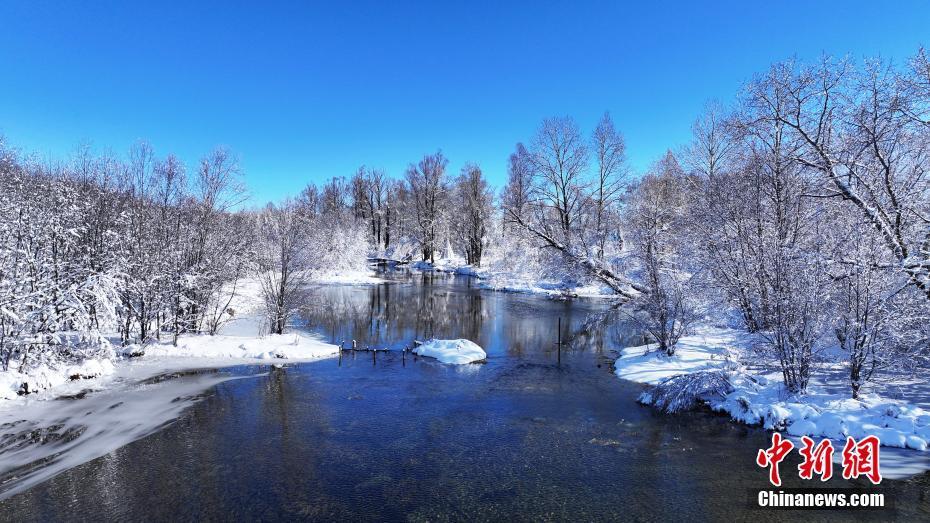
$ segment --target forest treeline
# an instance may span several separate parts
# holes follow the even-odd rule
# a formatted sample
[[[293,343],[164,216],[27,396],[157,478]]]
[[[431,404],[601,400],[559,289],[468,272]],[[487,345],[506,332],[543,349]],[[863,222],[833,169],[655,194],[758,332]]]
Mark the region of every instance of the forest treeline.
[[[93,155],[86,147],[62,164],[42,163],[3,145],[0,152],[0,357],[4,371],[111,351],[104,334],[117,333],[124,344],[176,338],[184,332],[214,333],[236,315],[231,299],[247,276],[260,281],[270,333],[282,333],[295,318],[310,278],[341,270],[364,270],[367,257],[433,262],[454,255],[491,275],[519,271],[519,277],[576,284],[596,282],[614,293],[617,314],[637,323],[662,352],[672,356],[677,341],[700,319],[737,324],[757,338],[754,355],[778,363],[789,391],[804,392],[816,368],[818,350],[838,346],[848,363],[850,394],[889,371],[914,370],[926,365],[930,333],[930,63],[923,49],[904,64],[826,59],[814,64],[782,62],[751,80],[731,104],[710,104],[694,123],[691,142],[666,152],[645,174],[630,171],[623,137],[608,113],[587,133],[570,117],[549,118],[506,159],[508,183],[496,192],[475,163],[453,174],[442,151],[425,155],[398,177],[366,166],[351,175],[308,186],[296,197],[258,209],[249,209],[237,159],[225,149],[214,150],[190,170],[171,154],[160,158],[145,142],[135,145],[125,158]]]

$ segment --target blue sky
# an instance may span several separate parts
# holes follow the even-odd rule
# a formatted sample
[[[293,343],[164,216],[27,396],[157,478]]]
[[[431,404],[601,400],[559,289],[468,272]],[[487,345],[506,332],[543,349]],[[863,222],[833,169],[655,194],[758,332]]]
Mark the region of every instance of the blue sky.
[[[824,53],[860,57],[879,55],[903,61],[930,40],[930,2],[895,2],[893,7],[874,2],[700,2],[623,4],[619,2],[380,2],[286,3],[264,2],[54,2],[6,0],[0,6],[0,131],[10,144],[45,157],[63,158],[83,142],[122,154],[137,139],[148,139],[159,154],[174,152],[190,165],[218,144],[238,153],[256,204],[297,192],[309,182],[352,173],[362,163],[401,177],[407,164],[441,147],[456,173],[467,160],[479,163],[495,186],[505,182],[507,157],[516,141],[529,139],[542,117],[572,114],[587,131],[607,109],[626,137],[632,167],[642,171],[666,149],[688,140],[690,124],[708,99],[731,100],[741,85],[772,62],[794,56],[809,61]]]

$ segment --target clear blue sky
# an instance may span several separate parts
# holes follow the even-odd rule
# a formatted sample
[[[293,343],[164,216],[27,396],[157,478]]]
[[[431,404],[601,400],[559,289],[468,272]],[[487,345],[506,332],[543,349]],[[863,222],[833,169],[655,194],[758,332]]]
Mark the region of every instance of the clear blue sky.
[[[516,141],[529,139],[542,117],[571,114],[588,130],[607,109],[625,135],[633,168],[644,169],[667,148],[687,141],[690,124],[708,98],[730,101],[741,84],[773,62],[794,55],[807,61],[825,53],[857,57],[879,55],[903,61],[923,43],[930,46],[930,2],[728,2],[637,3],[527,2],[522,5],[499,2],[290,2],[54,2],[7,0],[0,4],[0,133],[13,145],[52,158],[63,158],[83,142],[122,153],[137,139],[148,139],[159,154],[174,152],[191,166],[204,153],[220,143],[238,153],[257,203],[296,193],[308,182],[351,173],[361,164],[382,168],[399,177],[408,163],[441,147],[456,173],[465,161],[478,162],[496,186],[504,183],[507,157]]]

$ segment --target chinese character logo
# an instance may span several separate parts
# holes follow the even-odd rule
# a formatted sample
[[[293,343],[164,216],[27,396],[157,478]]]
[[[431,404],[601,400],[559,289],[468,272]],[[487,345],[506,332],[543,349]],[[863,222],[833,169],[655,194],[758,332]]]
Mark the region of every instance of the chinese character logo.
[[[804,446],[799,450],[804,459],[802,463],[798,466],[799,476],[803,479],[812,479],[814,473],[820,475],[822,481],[826,481],[832,477],[833,473],[833,457],[834,451],[832,443],[829,439],[823,439],[815,448],[814,441],[810,438],[806,436],[801,438]]]
[[[770,467],[769,475],[771,483],[775,486],[781,486],[781,481],[779,471],[779,464],[794,447],[794,445],[791,441],[783,439],[780,433],[776,432],[772,436],[772,446],[768,449],[760,449],[757,456],[756,461],[757,465],[764,468]]]
[[[880,440],[875,436],[869,436],[862,439],[857,443],[852,437],[848,437],[842,453],[842,463],[843,467],[842,476],[846,479],[857,478],[861,475],[865,476],[874,484],[878,484],[882,481],[879,463],[879,452]]]

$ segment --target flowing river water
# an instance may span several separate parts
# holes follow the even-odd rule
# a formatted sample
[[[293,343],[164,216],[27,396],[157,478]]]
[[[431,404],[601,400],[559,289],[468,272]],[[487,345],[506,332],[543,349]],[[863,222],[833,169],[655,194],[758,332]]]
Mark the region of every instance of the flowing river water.
[[[361,346],[395,349],[386,353],[345,353],[342,357],[275,368],[260,365],[225,368],[204,375],[178,376],[115,398],[102,392],[50,403],[48,417],[80,433],[75,449],[67,441],[50,441],[56,452],[34,452],[42,436],[22,439],[23,430],[0,426],[0,434],[20,434],[16,444],[0,438],[0,462],[16,453],[21,470],[39,470],[32,483],[8,484],[0,494],[0,521],[117,520],[464,520],[666,520],[897,519],[911,521],[930,518],[930,473],[881,484],[896,499],[894,512],[775,512],[749,508],[747,488],[767,486],[767,473],[753,464],[757,450],[769,446],[769,433],[704,412],[667,416],[635,403],[642,386],[615,378],[611,363],[629,335],[622,327],[580,335],[585,320],[605,306],[597,300],[564,301],[477,289],[469,278],[422,274],[394,274],[390,283],[368,287],[324,286],[314,290],[303,315],[306,326],[333,341],[354,340]],[[397,351],[403,346],[430,337],[471,339],[487,350],[485,364],[451,366]],[[796,477],[797,458],[782,463],[785,487],[812,486]],[[28,464],[30,456],[75,462],[48,471]],[[866,486],[865,482],[833,479],[826,487]],[[560,321],[569,345],[559,354],[556,345]]]

